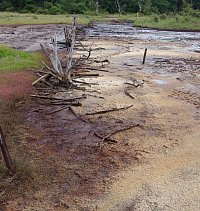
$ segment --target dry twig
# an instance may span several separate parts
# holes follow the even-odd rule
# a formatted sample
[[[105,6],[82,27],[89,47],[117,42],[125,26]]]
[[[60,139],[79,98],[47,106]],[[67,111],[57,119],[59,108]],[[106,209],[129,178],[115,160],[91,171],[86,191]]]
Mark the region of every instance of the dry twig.
[[[89,115],[102,114],[110,112],[115,111],[123,110],[131,108],[133,105],[128,105],[130,106],[127,106],[119,108],[112,108],[107,110],[103,110],[94,112],[87,113],[84,115]]]
[[[126,90],[124,90],[124,93],[129,97],[132,99],[135,99],[134,96],[133,96]]]

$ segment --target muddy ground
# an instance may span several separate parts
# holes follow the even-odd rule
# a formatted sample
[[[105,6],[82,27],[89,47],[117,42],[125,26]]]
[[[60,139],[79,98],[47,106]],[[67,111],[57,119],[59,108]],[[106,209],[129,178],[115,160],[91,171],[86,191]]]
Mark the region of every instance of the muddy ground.
[[[85,86],[86,90],[65,91],[59,92],[55,96],[64,97],[86,95],[81,107],[73,107],[77,114],[88,121],[84,122],[67,109],[49,115],[60,106],[44,106],[35,101],[21,102],[17,105],[21,118],[21,124],[15,127],[19,134],[13,132],[9,140],[17,146],[17,150],[13,148],[13,156],[21,159],[16,161],[20,167],[21,173],[11,180],[5,179],[9,184],[5,191],[0,193],[2,210],[6,206],[13,207],[17,210],[100,210],[104,211],[115,210],[200,210],[200,200],[199,196],[200,184],[200,76],[200,55],[194,49],[198,48],[199,44],[198,34],[183,34],[182,39],[174,38],[171,34],[169,39],[161,39],[154,30],[151,34],[151,39],[146,37],[147,31],[142,31],[139,38],[135,28],[132,28],[138,37],[127,36],[126,29],[118,31],[111,36],[101,36],[102,28],[95,26],[86,33],[84,44],[88,45],[94,41],[92,57],[98,60],[108,59],[109,63],[103,67],[99,64],[90,64],[95,68],[99,68],[104,71],[90,71],[101,75],[97,77],[90,77],[78,80],[90,83],[90,86]],[[9,27],[9,31],[13,31],[10,37],[16,35],[16,31],[20,33],[26,31],[24,40],[26,44],[25,49],[22,38],[12,44],[8,35],[6,42],[15,47],[27,50],[38,49],[34,46],[42,39],[47,39],[46,33],[55,29],[62,32],[62,26],[47,25],[42,28],[38,26],[20,26],[15,28]],[[104,136],[115,130],[125,128],[131,125],[135,127],[118,133],[112,136],[116,143],[104,142],[93,134],[96,132]],[[128,109],[93,115],[86,115],[92,112],[114,108],[126,107],[131,105]],[[142,66],[142,59],[145,48],[148,48],[146,63]],[[30,43],[29,41],[28,30],[34,27]],[[111,33],[108,29],[104,25],[103,32]],[[166,37],[172,32],[166,32],[161,36]],[[38,40],[37,33],[41,33],[45,32]],[[4,37],[6,28],[0,27],[4,32]],[[60,50],[61,55],[64,50]],[[118,25],[114,28],[119,29]],[[34,35],[37,39],[33,39]]]

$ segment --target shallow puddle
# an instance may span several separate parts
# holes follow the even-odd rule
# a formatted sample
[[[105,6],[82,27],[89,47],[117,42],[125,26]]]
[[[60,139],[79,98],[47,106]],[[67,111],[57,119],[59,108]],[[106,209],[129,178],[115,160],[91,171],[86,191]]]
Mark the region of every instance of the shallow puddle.
[[[168,81],[164,80],[163,80],[156,79],[152,81],[158,85],[165,85],[169,83]]]

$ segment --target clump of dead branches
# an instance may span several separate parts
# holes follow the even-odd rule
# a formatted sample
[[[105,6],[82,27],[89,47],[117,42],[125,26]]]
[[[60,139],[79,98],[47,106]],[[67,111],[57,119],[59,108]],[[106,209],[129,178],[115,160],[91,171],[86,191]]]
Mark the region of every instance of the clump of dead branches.
[[[58,40],[57,34],[52,38],[50,43],[41,44],[41,48],[47,57],[49,61],[48,63],[43,61],[42,60],[43,66],[41,70],[36,71],[38,78],[32,84],[37,92],[36,94],[30,96],[38,102],[38,103],[48,105],[58,105],[66,107],[70,106],[78,106],[82,105],[80,101],[86,98],[86,95],[82,94],[81,95],[81,91],[85,91],[86,87],[90,87],[94,85],[99,85],[96,83],[90,83],[83,80],[86,77],[98,77],[100,73],[94,73],[94,71],[102,71],[107,72],[109,71],[104,69],[105,65],[110,63],[107,59],[100,60],[96,58],[91,59],[91,57],[93,42],[89,45],[84,44],[78,40],[79,34],[78,35],[79,29],[76,24],[76,17],[73,17],[73,21],[72,25],[67,27],[63,29],[64,37],[63,41]],[[92,62],[93,63],[101,64],[101,67],[91,67]],[[70,96],[69,92],[73,89],[73,92]],[[60,52],[62,48],[62,56]],[[74,92],[74,90],[78,90],[78,92]],[[80,54],[81,51],[81,56],[76,56]],[[63,56],[63,50],[64,52],[64,59]],[[61,94],[64,93],[65,97]],[[78,53],[75,52],[78,50]]]
[[[76,40],[76,33],[77,29],[76,22],[76,17],[73,17],[73,23],[71,27],[68,27],[64,28],[64,35],[65,39],[64,42],[58,42],[57,36],[55,33],[55,36],[51,38],[51,43],[45,44],[41,44],[41,47],[43,51],[49,60],[50,64],[51,65],[48,65],[44,62],[42,62],[44,66],[43,67],[39,72],[39,77],[35,82],[34,80],[33,85],[35,85],[40,82],[42,82],[49,86],[52,86],[52,82],[59,82],[60,85],[64,85],[66,87],[70,87],[73,83],[73,77],[75,74],[77,67],[89,60],[89,59],[91,55],[92,48],[92,44],[88,49],[80,42],[78,42],[81,47],[89,54],[87,56],[83,55],[78,58],[74,58],[75,45],[77,41]],[[58,55],[58,43],[63,44],[65,49],[66,49],[65,61],[61,61],[61,60]],[[43,70],[45,69],[46,71]]]

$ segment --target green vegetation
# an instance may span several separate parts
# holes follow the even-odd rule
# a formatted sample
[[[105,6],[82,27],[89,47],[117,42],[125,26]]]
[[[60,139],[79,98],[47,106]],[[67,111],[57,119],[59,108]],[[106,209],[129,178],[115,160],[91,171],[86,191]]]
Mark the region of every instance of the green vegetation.
[[[0,72],[4,71],[16,71],[23,70],[27,68],[36,68],[40,66],[39,62],[41,58],[41,56],[35,53],[33,54],[21,51],[18,51],[8,47],[4,45],[0,45]]]
[[[145,16],[138,18],[133,18],[132,21],[133,21],[135,26],[144,27],[155,28],[160,29],[164,29],[183,30],[196,30],[200,31],[200,18],[194,17],[190,15],[178,15],[178,14],[173,16],[163,15],[157,15],[156,14],[149,16]],[[130,20],[131,20],[130,16],[129,19]]]
[[[7,11],[27,13],[28,12],[42,14],[48,14],[52,15],[59,14],[67,14],[65,13],[74,14],[85,14],[89,12],[94,12],[92,13],[98,12],[119,13],[117,12],[126,13],[131,13],[142,12],[143,14],[158,13],[167,13],[171,12],[176,13],[182,11],[186,8],[191,8],[196,10],[200,9],[200,0],[1,0],[0,7],[0,11]]]
[[[11,25],[20,24],[51,24],[49,23],[56,24],[71,24],[72,20],[72,15],[52,15],[32,14],[28,13],[24,14],[8,12],[0,12],[0,24],[2,25],[13,24]],[[79,14],[78,17],[78,23],[81,24],[87,24],[94,20],[100,20],[98,21],[104,20],[108,17],[109,18],[110,17],[111,18],[116,16],[117,17],[119,15],[107,15],[101,14],[97,16],[95,16]]]
[[[95,20],[99,21],[116,20],[120,20],[131,21],[135,23],[135,25],[149,27],[165,29],[187,29],[200,30],[200,0],[1,0],[0,7],[0,24],[49,24],[64,23],[68,24],[71,23],[71,18],[72,14],[78,14],[78,24],[87,24]],[[136,19],[136,14],[140,16]]]
[[[194,30],[200,30],[200,12],[195,11],[195,14],[165,14],[167,13],[160,14],[144,15],[140,15],[137,19],[136,14],[117,15],[119,14],[99,14],[98,16],[94,15],[90,15],[80,14],[78,16],[78,20],[77,20],[79,24],[88,24],[93,21],[108,21],[112,20],[121,21],[128,21],[133,22],[135,26],[148,27],[152,28],[167,29],[171,29]],[[28,14],[23,14],[7,12],[0,12],[0,25],[11,24],[47,24],[51,23],[58,24],[70,24],[72,20],[72,15],[54,15]],[[1,59],[0,62],[1,65]]]

